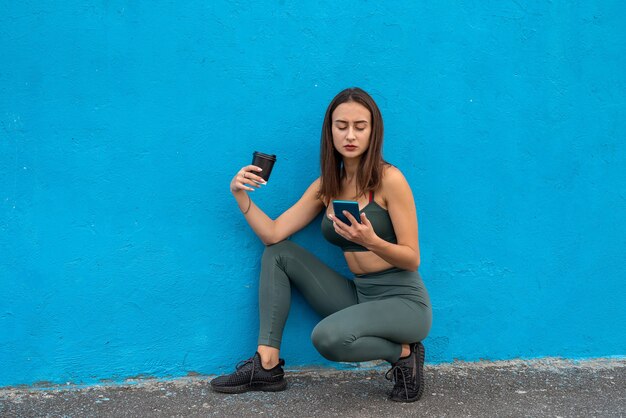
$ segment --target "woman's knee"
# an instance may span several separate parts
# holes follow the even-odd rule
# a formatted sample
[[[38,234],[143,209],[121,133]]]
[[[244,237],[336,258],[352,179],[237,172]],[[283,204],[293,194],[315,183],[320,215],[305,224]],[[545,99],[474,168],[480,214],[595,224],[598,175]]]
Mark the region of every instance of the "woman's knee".
[[[284,255],[288,255],[292,253],[297,246],[298,245],[288,240],[284,240],[274,244],[265,247],[263,255],[263,259],[276,258]]]
[[[350,336],[340,330],[336,327],[322,321],[314,328],[311,337],[312,343],[321,355],[327,359],[333,361],[347,361],[350,345],[353,340]]]

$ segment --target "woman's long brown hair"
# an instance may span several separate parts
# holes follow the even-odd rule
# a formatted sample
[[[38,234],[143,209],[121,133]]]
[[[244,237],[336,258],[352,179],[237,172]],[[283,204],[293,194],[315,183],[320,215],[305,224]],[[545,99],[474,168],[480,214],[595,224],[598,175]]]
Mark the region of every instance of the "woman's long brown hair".
[[[341,189],[341,180],[346,175],[342,162],[342,157],[333,145],[332,128],[332,116],[335,109],[342,103],[353,102],[359,103],[368,109],[371,115],[371,134],[368,148],[361,157],[356,178],[357,198],[365,194],[369,191],[377,190],[381,186],[384,165],[388,164],[382,158],[383,132],[383,123],[382,116],[378,107],[370,95],[358,87],[354,87],[343,90],[335,96],[327,108],[322,128],[321,141],[321,180],[318,195],[327,205],[332,198],[339,196]]]

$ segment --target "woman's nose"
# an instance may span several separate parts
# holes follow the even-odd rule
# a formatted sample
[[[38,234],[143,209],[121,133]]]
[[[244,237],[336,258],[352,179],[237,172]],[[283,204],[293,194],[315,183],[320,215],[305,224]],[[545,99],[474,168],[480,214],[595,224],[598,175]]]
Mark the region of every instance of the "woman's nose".
[[[354,128],[350,127],[348,129],[346,138],[349,140],[353,140],[356,139],[355,132],[354,133]]]

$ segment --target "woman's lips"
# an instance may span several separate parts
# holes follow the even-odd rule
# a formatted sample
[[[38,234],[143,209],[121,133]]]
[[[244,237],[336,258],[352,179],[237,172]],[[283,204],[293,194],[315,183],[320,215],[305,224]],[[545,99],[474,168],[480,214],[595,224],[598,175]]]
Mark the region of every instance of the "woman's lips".
[[[346,145],[343,147],[347,150],[352,151],[356,149],[358,147],[354,145]]]

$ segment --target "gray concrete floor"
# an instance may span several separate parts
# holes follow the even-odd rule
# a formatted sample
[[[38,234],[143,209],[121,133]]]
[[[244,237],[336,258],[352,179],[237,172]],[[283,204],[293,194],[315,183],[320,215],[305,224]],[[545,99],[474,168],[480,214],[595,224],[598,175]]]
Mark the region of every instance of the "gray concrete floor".
[[[626,417],[626,359],[599,359],[576,362],[556,359],[546,359],[538,361],[513,361],[426,365],[426,390],[422,400],[411,404],[401,404],[389,401],[386,396],[392,384],[384,379],[385,367],[375,367],[365,370],[347,370],[311,369],[288,372],[289,388],[281,393],[250,392],[240,395],[226,395],[214,393],[209,389],[210,376],[165,380],[144,380],[108,386],[41,388],[0,388],[0,417],[153,417],[261,416],[282,417],[387,417],[408,416],[455,417]]]

